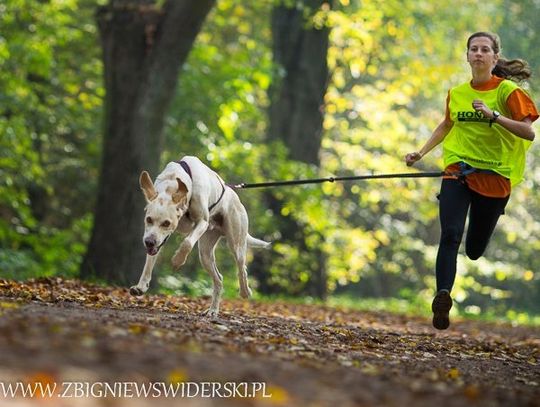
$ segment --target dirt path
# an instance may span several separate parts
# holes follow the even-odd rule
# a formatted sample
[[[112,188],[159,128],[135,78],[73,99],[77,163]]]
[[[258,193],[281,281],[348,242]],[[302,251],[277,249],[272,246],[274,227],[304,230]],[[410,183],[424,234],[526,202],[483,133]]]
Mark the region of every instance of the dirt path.
[[[71,398],[0,397],[0,405],[109,406],[167,405],[210,406],[218,405],[295,406],[540,406],[540,328],[536,328],[458,321],[447,331],[440,333],[432,329],[428,320],[381,313],[342,311],[328,307],[224,300],[221,319],[210,321],[199,316],[209,300],[159,296],[131,297],[125,289],[104,288],[56,279],[44,279],[23,284],[0,280],[0,393],[7,383],[56,384]],[[155,387],[148,397],[135,397],[130,382],[184,385],[184,395],[164,397],[161,387]],[[105,397],[105,383],[118,388]]]

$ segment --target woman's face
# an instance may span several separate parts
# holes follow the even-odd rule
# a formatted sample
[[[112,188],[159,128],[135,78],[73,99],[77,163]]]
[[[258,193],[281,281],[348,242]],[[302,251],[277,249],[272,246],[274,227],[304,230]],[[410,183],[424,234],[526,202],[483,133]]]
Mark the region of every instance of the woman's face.
[[[467,59],[472,69],[486,69],[491,71],[496,64],[498,59],[498,54],[495,53],[492,47],[493,45],[491,39],[487,37],[475,37],[470,41],[469,48],[467,52]]]

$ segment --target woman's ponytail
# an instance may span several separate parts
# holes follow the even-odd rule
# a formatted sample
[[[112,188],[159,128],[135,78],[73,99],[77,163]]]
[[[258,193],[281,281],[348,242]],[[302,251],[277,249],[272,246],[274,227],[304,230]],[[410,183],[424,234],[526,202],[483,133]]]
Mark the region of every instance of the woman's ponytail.
[[[509,79],[515,82],[520,82],[530,78],[531,74],[531,69],[526,61],[519,59],[507,60],[503,58],[499,58],[498,62],[492,71],[492,74],[507,79]]]

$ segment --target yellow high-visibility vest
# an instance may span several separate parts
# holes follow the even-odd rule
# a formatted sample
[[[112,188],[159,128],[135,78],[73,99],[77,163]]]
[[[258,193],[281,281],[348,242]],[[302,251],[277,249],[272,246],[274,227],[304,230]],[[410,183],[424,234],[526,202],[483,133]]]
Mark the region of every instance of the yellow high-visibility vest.
[[[531,141],[519,138],[504,128],[473,109],[472,104],[473,100],[480,99],[492,110],[499,111],[503,116],[511,117],[511,113],[508,108],[506,102],[509,95],[520,86],[509,80],[503,80],[496,89],[485,91],[474,90],[469,82],[460,85],[450,90],[449,110],[453,126],[443,142],[443,156],[445,168],[451,164],[462,161],[476,168],[491,170],[505,177],[510,179],[512,186],[522,181],[526,162],[526,153],[531,145]]]

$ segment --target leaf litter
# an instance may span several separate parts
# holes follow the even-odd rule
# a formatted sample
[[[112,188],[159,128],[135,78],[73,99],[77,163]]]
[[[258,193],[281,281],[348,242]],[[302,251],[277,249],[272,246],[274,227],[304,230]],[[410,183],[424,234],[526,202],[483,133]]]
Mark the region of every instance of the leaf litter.
[[[270,398],[183,398],[183,405],[277,405],[404,406],[432,406],[434,402],[444,406],[537,406],[540,398],[540,328],[471,321],[455,321],[447,331],[434,331],[429,319],[379,312],[364,312],[313,305],[237,300],[223,300],[221,316],[214,320],[200,316],[209,304],[209,299],[160,295],[130,296],[127,288],[98,286],[76,280],[43,278],[19,282],[0,279],[0,381],[24,380],[28,383],[83,380],[106,382],[128,381],[149,382],[265,382]],[[91,405],[176,405],[174,399],[149,399],[119,400],[95,399]],[[79,400],[80,405],[88,405],[88,401]],[[68,405],[77,405],[74,398]]]

